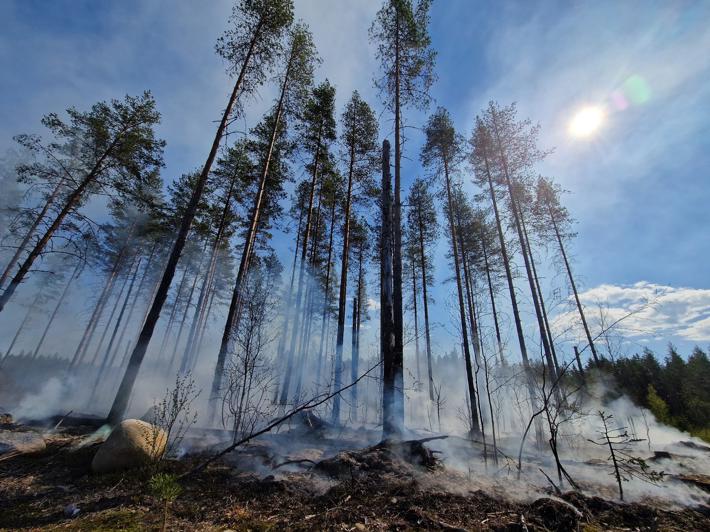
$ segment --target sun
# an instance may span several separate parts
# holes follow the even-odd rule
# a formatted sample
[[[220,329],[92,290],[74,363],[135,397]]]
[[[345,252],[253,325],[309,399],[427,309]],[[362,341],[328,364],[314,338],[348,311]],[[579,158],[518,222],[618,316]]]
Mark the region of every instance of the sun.
[[[569,124],[569,133],[573,136],[582,138],[591,136],[598,131],[605,119],[606,114],[604,110],[601,106],[588,106],[579,110],[573,117]]]

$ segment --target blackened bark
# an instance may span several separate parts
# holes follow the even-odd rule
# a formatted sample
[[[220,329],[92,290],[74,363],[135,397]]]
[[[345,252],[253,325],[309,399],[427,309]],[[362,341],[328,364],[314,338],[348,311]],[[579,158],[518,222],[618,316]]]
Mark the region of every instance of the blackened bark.
[[[426,347],[427,360],[429,397],[432,402],[434,401],[434,385],[432,365],[432,356],[430,330],[429,319],[427,284],[427,271],[426,256],[424,244],[423,222],[421,216],[421,212],[419,209],[418,214],[419,244],[420,265],[422,273],[422,288],[424,311]]]
[[[403,408],[398,408],[397,403],[403,404],[403,388],[397,386],[398,382],[397,373],[402,367],[397,365],[395,349],[393,286],[393,251],[392,204],[391,192],[392,184],[389,163],[390,144],[386,139],[383,143],[382,170],[383,174],[382,183],[382,225],[380,258],[381,262],[381,343],[383,366],[383,439],[388,439],[400,437],[402,433],[404,424],[404,415]]]

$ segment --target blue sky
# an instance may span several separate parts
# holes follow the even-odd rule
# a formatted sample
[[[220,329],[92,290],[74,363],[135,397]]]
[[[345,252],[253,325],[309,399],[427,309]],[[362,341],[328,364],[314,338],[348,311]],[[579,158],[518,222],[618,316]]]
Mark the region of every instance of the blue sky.
[[[644,344],[661,349],[670,340],[684,347],[710,344],[710,287],[706,263],[710,257],[710,188],[710,3],[672,1],[502,2],[498,1],[438,0],[432,7],[431,36],[436,51],[438,80],[431,92],[436,104],[448,107],[460,132],[469,136],[474,117],[490,99],[518,103],[520,114],[542,125],[541,145],[556,149],[539,168],[570,191],[565,200],[577,222],[578,237],[571,246],[574,268],[590,310],[596,315],[595,301],[603,301],[608,317],[618,317],[659,292],[662,297],[626,322],[627,351]],[[213,129],[231,85],[212,46],[224,28],[231,4],[228,0],[205,2],[59,0],[51,2],[5,0],[0,7],[0,154],[12,146],[11,136],[19,132],[38,132],[41,115],[73,106],[84,109],[96,101],[151,89],[164,117],[158,133],[167,141],[165,180],[201,165],[210,146]],[[297,15],[310,25],[323,60],[317,79],[328,77],[337,87],[340,107],[354,88],[381,111],[372,82],[378,66],[366,33],[380,0],[296,0]],[[450,303],[453,283],[441,283],[448,276],[443,239],[437,252],[435,300],[436,345],[439,352],[453,347]],[[588,104],[606,105],[610,113],[596,137],[584,141],[570,137],[566,126],[577,109]],[[617,111],[612,100],[632,75],[643,80],[651,93],[646,102]],[[422,172],[417,161],[422,132],[412,128],[405,149],[405,186]],[[275,90],[267,85],[249,105],[240,129],[251,127],[270,104]],[[555,267],[545,266],[545,289],[551,296],[557,287],[563,299],[567,296],[566,284]],[[573,318],[566,300],[556,308],[560,333]],[[407,123],[420,128],[427,113],[406,112]],[[383,113],[380,134],[390,135],[391,124]],[[466,169],[460,174],[468,190],[474,190]],[[286,253],[288,238],[278,237],[276,243]],[[523,278],[517,283],[525,304]],[[507,335],[513,352],[515,338]],[[530,308],[523,310],[530,323]]]

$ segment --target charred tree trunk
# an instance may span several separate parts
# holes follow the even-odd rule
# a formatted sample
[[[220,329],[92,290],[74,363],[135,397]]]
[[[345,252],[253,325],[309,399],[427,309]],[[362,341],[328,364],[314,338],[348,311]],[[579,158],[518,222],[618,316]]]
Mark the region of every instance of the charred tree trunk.
[[[403,377],[404,372],[403,363],[403,282],[402,253],[401,160],[401,118],[400,83],[401,77],[399,28],[400,24],[399,9],[396,9],[395,31],[397,36],[395,47],[395,163],[393,214],[392,218],[393,228],[393,330],[394,336],[393,367],[395,386],[399,391],[394,395],[395,401],[394,407],[396,418],[401,419],[402,429],[404,424],[404,399],[403,390],[404,386]]]
[[[414,321],[415,343],[415,358],[417,375],[418,389],[420,389],[421,385],[420,351],[418,321],[418,303],[417,299],[418,293],[416,279],[416,271],[413,261],[411,265],[412,273],[412,281],[413,301]]]
[[[391,194],[392,184],[389,163],[390,144],[386,139],[383,143],[382,170],[383,174],[382,183],[382,229],[380,245],[381,275],[381,342],[383,369],[383,393],[382,398],[383,420],[383,439],[397,438],[401,436],[404,424],[403,395],[403,388],[397,384],[402,380],[402,367],[398,364],[395,346],[395,338],[393,290],[393,256],[392,199]]]
[[[358,375],[358,368],[359,364],[357,348],[357,327],[359,307],[358,296],[353,296],[352,311],[351,342],[351,381],[356,382]],[[351,388],[352,392],[351,397],[352,402],[351,407],[351,421],[357,421],[357,405],[358,397],[357,386]]]

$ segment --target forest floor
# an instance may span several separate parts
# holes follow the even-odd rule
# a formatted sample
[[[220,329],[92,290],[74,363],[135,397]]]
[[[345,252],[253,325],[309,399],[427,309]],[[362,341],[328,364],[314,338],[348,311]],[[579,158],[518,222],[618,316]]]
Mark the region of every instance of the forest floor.
[[[169,530],[507,530],[710,530],[710,508],[664,509],[649,503],[621,503],[571,492],[555,496],[539,491],[524,498],[509,496],[505,477],[485,489],[469,489],[465,477],[430,460],[434,456],[419,444],[412,446],[413,454],[403,459],[379,445],[323,457],[319,451],[301,452],[298,464],[264,464],[258,475],[241,465],[261,454],[264,446],[251,445],[251,457],[222,460],[185,480],[183,492],[171,506],[168,521]],[[148,483],[152,473],[149,468],[102,475],[91,474],[90,463],[98,445],[77,446],[93,429],[86,427],[69,427],[44,434],[47,447],[43,452],[0,457],[0,530],[160,530],[164,504],[149,494]],[[163,462],[163,469],[176,474],[187,472],[205,456],[199,453]],[[74,517],[68,516],[73,508],[79,510]],[[5,425],[6,430],[23,430]],[[435,449],[435,441],[426,445]]]

